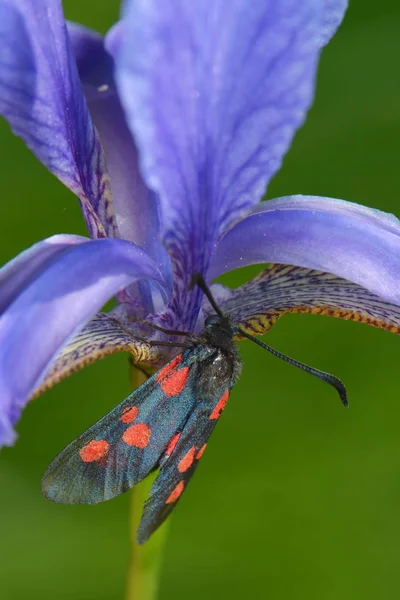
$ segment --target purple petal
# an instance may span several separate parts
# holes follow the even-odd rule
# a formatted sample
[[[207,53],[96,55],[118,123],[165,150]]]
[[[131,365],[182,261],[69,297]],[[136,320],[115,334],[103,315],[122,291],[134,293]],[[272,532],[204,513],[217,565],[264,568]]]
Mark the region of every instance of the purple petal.
[[[0,112],[9,122],[15,134],[23,138],[28,146],[43,163],[80,198],[83,212],[91,235],[97,237],[112,235],[115,229],[110,202],[110,188],[103,153],[87,109],[80,85],[75,62],[71,52],[60,0],[43,0],[36,2],[29,0],[0,0],[0,35],[1,41],[0,64]]]
[[[149,255],[156,261],[165,278],[170,279],[170,262],[165,250],[160,242],[158,211],[156,196],[146,186],[139,171],[137,151],[131,134],[127,126],[114,81],[114,60],[105,47],[105,42],[99,34],[74,23],[68,23],[68,30],[82,85],[92,119],[98,131],[105,154],[110,179],[114,210],[119,236],[134,242],[144,248]],[[111,40],[118,38],[120,29],[117,24],[110,33],[107,42],[112,46],[117,44]]]
[[[42,381],[54,358],[66,344],[101,306],[120,289],[141,278],[163,281],[153,261],[141,248],[127,241],[116,239],[101,239],[93,241],[87,240],[79,244],[66,244],[65,250],[57,255],[28,281],[26,286],[10,304],[0,319],[0,443],[11,444],[15,436],[12,428],[32,392]]]
[[[115,317],[115,313],[100,313],[95,315],[75,337],[66,345],[53,363],[45,378],[31,396],[30,401],[39,395],[75,372],[98,360],[117,352],[128,352],[133,363],[145,362],[148,364],[155,360],[156,356],[155,349],[147,344],[136,339],[131,334]]]
[[[71,245],[81,243],[88,240],[82,236],[70,235],[56,235],[36,244],[19,255],[0,269],[0,315],[4,312],[7,307],[19,294],[26,287],[27,282],[31,280],[52,261],[65,251]]]
[[[319,0],[266,0],[259,2],[231,0],[228,10],[226,0],[194,0],[187,2],[176,0],[127,0],[124,24],[127,34],[117,55],[117,79],[124,108],[139,148],[145,180],[160,196],[162,229],[169,248],[179,260],[181,272],[189,277],[194,270],[205,271],[216,236],[259,200],[268,182],[277,170],[297,128],[301,125],[313,97],[321,29],[325,4]]]
[[[66,24],[72,52],[75,59],[82,87],[84,91],[88,92],[90,99],[90,93],[93,93],[93,100],[97,97],[101,98],[102,94],[97,88],[101,86],[114,86],[113,69],[113,58],[105,51],[102,37],[99,33],[88,28],[80,24],[68,21]],[[85,90],[86,86],[93,89]]]
[[[121,20],[114,24],[108,32],[105,38],[104,42],[106,49],[111,55],[115,59],[121,48],[121,44],[125,29],[124,22]]]
[[[343,19],[348,6],[348,0],[323,0],[324,6],[324,10],[321,29],[320,32],[320,40],[321,46],[327,44],[333,36]]]
[[[224,272],[251,264],[271,262],[289,264],[328,272],[363,286],[380,297],[400,305],[400,222],[392,215],[341,200],[303,196],[291,196],[263,203],[254,209],[250,215],[233,227],[217,245],[208,277],[212,279]]]
[[[284,265],[274,264],[268,268],[252,280],[233,290],[217,289],[218,303],[221,310],[231,316],[238,325],[253,335],[263,335],[283,314],[306,313],[323,315],[350,320],[387,330],[400,335],[400,307],[384,300],[359,285],[331,274],[309,269]],[[211,308],[207,312],[214,312]]]

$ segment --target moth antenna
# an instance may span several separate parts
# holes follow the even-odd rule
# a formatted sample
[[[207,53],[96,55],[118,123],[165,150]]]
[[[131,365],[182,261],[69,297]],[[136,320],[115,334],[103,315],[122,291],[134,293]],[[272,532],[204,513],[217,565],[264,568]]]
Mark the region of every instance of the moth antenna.
[[[240,328],[236,330],[243,336],[252,341],[278,358],[298,368],[332,386],[336,389],[343,405],[348,408],[347,390],[341,380],[333,375],[309,366],[294,359],[280,352],[249,334]],[[202,274],[194,272],[188,289],[192,289],[196,285],[204,292],[212,307],[219,316],[224,317],[225,315],[218,306],[209,288],[206,283]]]
[[[206,283],[202,274],[198,273],[194,273],[191,279],[189,286],[189,291],[196,285],[201,289],[206,296],[215,312],[221,317],[225,317],[224,313],[221,310],[218,306],[209,288]]]
[[[309,366],[294,359],[280,352],[249,334],[240,328],[237,329],[238,333],[254,342],[269,352],[273,355],[302,370],[333,386],[337,391],[344,406],[348,408],[348,402],[346,388],[340,379],[330,374]]]

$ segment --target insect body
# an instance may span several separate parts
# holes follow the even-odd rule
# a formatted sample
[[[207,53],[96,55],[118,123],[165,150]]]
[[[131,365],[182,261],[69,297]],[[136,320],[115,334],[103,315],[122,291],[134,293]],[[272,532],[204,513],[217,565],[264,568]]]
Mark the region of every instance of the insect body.
[[[50,465],[42,478],[42,490],[45,496],[55,502],[69,504],[95,504],[112,498],[131,488],[156,468],[160,469],[146,501],[137,536],[138,543],[144,543],[172,511],[186,487],[203,453],[209,438],[225,406],[230,392],[240,373],[241,363],[233,338],[237,334],[247,337],[273,354],[333,385],[338,391],[343,403],[347,405],[346,391],[342,383],[335,377],[295,361],[253,337],[237,326],[231,318],[220,310],[201,276],[197,275],[193,280],[205,293],[216,313],[206,319],[204,333],[200,338],[191,338],[184,351],[176,356],[125,400],[63,450]],[[174,334],[189,335],[182,332],[169,332]]]

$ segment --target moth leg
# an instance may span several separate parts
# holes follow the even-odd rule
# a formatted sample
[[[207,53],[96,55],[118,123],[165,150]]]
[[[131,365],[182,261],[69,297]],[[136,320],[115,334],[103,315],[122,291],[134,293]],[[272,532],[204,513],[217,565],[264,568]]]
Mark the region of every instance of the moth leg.
[[[133,338],[138,340],[149,345],[150,346],[161,346],[174,347],[178,347],[187,349],[189,346],[185,344],[178,342],[159,341],[155,340],[148,340],[139,336],[131,334]]]

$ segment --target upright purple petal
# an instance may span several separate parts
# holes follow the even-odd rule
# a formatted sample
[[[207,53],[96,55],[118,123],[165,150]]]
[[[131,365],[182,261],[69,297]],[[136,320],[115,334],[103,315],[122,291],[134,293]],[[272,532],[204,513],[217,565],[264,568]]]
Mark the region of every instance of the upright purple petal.
[[[117,239],[103,239],[92,241],[85,239],[81,244],[66,244],[65,251],[57,255],[28,281],[26,286],[13,300],[0,318],[0,444],[11,444],[14,438],[13,426],[32,392],[42,381],[56,355],[102,305],[120,289],[139,279],[152,279],[162,283],[162,279],[152,259],[141,249],[132,243]]]
[[[320,40],[322,46],[328,43],[335,33],[343,18],[348,6],[348,0],[323,0],[324,5],[324,9],[320,34]]]
[[[81,82],[91,117],[99,134],[106,158],[112,193],[113,205],[119,237],[130,240],[144,248],[157,263],[166,280],[171,280],[171,270],[169,258],[160,241],[159,222],[157,200],[155,194],[146,187],[139,170],[137,151],[120,103],[114,80],[114,60],[105,47],[105,40],[97,33],[74,23],[68,23],[68,30]],[[116,46],[116,40],[113,44],[111,38],[119,37],[118,23],[106,39],[111,46]],[[132,294],[146,295],[145,290],[132,289]],[[143,288],[149,285],[144,283],[133,286]]]
[[[271,262],[293,265],[328,272],[358,284],[384,299],[395,304],[400,304],[400,221],[392,215],[341,200],[302,196],[292,196],[262,203],[251,214],[237,224],[221,239],[214,253],[208,277],[211,279],[227,271],[251,264]]]
[[[43,0],[36,2],[29,0],[0,0],[0,112],[9,122],[15,134],[23,138],[27,145],[44,164],[80,198],[83,212],[90,232],[94,238],[113,234],[115,227],[112,211],[110,187],[103,152],[87,108],[81,89],[74,58],[71,52],[60,0]]]
[[[187,2],[180,0],[127,0],[122,45],[117,55],[117,80],[128,119],[138,145],[145,180],[160,196],[162,229],[168,246],[178,260],[180,272],[188,277],[196,270],[205,271],[216,236],[260,200],[268,182],[280,166],[283,157],[312,100],[325,2],[321,0],[268,0],[250,2],[246,0],[194,0]]]
[[[105,37],[105,46],[107,50],[115,59],[120,50],[125,28],[123,20],[120,20],[112,26]]]

